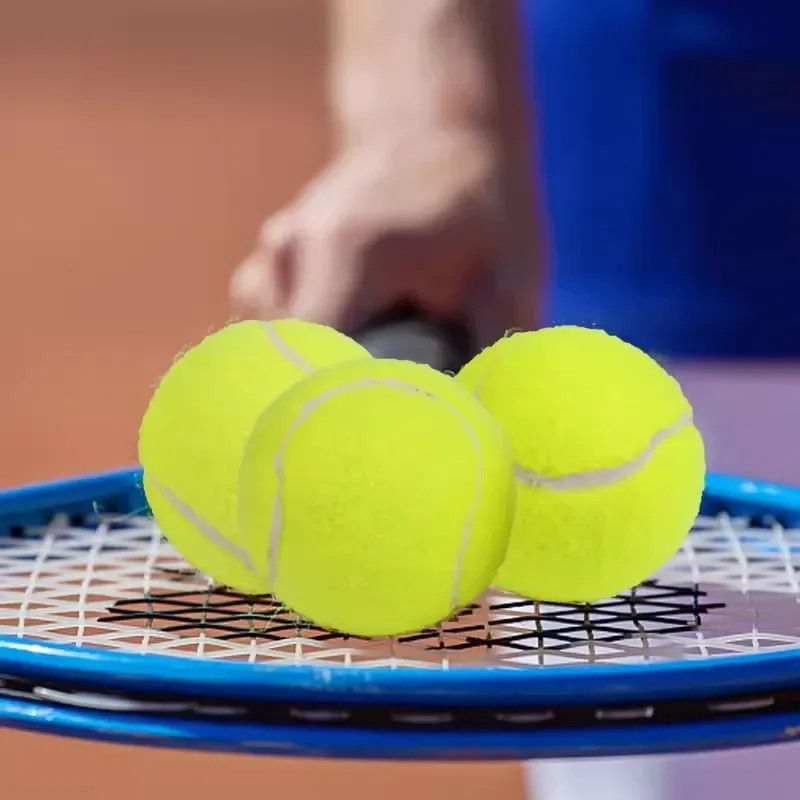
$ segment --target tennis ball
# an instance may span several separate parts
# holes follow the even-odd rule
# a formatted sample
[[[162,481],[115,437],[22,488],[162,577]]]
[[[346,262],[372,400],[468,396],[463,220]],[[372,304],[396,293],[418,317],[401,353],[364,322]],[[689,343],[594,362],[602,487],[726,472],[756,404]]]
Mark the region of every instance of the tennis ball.
[[[168,539],[190,564],[221,583],[232,585],[244,592],[256,593],[264,588],[256,574],[243,568],[237,530],[236,493],[238,471],[246,441],[259,414],[289,386],[320,367],[349,359],[370,358],[366,350],[345,335],[325,326],[289,319],[266,323],[251,321],[232,324],[214,333],[179,357],[157,387],[142,421],[139,436],[139,457],[144,469],[144,489],[154,517]]]
[[[404,361],[377,359],[336,365],[317,372],[291,387],[262,414],[246,447],[240,474],[240,528],[249,558],[256,560],[272,591],[290,608],[313,623],[348,634],[366,636],[391,635],[418,630],[441,621],[479,596],[489,585],[505,553],[514,513],[515,490],[510,445],[498,424],[480,404],[450,377],[425,366]]]
[[[561,326],[509,336],[478,355],[455,378],[478,398],[503,426],[513,449],[518,490],[517,511],[508,552],[494,583],[504,589],[543,601],[590,602],[625,591],[651,575],[676,552],[696,518],[703,489],[705,467],[703,442],[692,420],[692,410],[678,383],[655,361],[635,347],[599,330]]]

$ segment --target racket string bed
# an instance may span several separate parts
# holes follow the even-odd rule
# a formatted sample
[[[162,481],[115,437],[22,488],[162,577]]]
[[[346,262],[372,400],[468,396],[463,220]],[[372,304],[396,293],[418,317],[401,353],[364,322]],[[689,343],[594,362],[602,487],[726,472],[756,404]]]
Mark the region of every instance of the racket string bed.
[[[774,522],[758,526],[724,515],[700,518],[682,550],[655,578],[624,595],[591,605],[546,604],[496,592],[433,629],[388,639],[366,640],[326,631],[304,622],[269,595],[246,598],[211,583],[185,565],[148,516],[101,515],[76,520],[58,514],[44,527],[32,526],[0,540],[0,634],[96,647],[216,659],[279,663],[311,662],[364,667],[380,666],[452,669],[463,665],[520,668],[566,664],[605,664],[697,658],[798,646],[798,582],[795,568],[800,554],[800,532]]]

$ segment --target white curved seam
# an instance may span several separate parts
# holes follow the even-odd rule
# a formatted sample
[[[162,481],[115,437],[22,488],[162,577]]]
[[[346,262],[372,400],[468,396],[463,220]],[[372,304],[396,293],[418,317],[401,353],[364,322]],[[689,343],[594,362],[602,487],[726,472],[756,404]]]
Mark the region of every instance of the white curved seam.
[[[153,485],[182,517],[196,528],[206,539],[226,552],[240,562],[245,569],[252,573],[257,572],[247,552],[231,542],[209,523],[201,517],[187,504],[179,498],[168,488],[156,481],[150,479]]]
[[[631,477],[647,465],[659,444],[693,422],[691,414],[686,414],[672,425],[657,432],[651,439],[647,447],[641,454],[629,461],[615,467],[603,468],[556,477],[549,477],[524,468],[519,465],[514,466],[515,478],[526,486],[543,488],[555,491],[566,491],[593,488],[612,484]]]
[[[444,403],[460,420],[471,439],[476,452],[476,484],[472,506],[465,520],[454,567],[450,609],[455,611],[459,606],[458,592],[463,564],[482,495],[484,482],[483,455],[479,439],[473,428],[458,408],[448,403]]]
[[[278,351],[289,361],[302,371],[310,373],[315,370],[314,366],[300,355],[297,351],[293,349],[283,340],[275,329],[274,325],[268,322],[262,322],[261,325],[263,330]]]
[[[278,556],[283,523],[282,495],[285,478],[284,469],[285,455],[294,432],[317,408],[336,395],[368,386],[380,385],[421,394],[440,402],[457,415],[469,434],[476,448],[478,464],[473,505],[465,521],[454,566],[454,577],[451,595],[451,610],[458,608],[458,588],[464,560],[475,518],[477,514],[483,481],[482,455],[478,438],[464,416],[456,407],[433,394],[410,384],[394,379],[366,378],[344,387],[336,387],[305,403],[286,431],[275,454],[274,463],[276,478],[276,498],[273,508],[269,539],[269,585],[273,591],[276,585]]]

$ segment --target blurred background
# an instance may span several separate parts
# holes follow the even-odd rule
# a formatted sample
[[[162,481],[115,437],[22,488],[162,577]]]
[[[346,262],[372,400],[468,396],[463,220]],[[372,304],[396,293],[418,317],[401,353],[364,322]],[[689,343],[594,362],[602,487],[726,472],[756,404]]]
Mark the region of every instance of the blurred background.
[[[328,139],[322,85],[325,38],[325,0],[71,0],[67,2],[0,2],[0,303],[0,358],[8,383],[0,407],[0,438],[16,455],[0,460],[0,485],[134,462],[138,421],[153,385],[177,351],[224,321],[228,312],[227,284],[233,267],[248,252],[263,216],[287,200],[324,161]]]
[[[1,0],[0,5],[0,365],[5,376],[0,402],[0,485],[6,486],[135,462],[137,425],[155,382],[181,348],[224,322],[228,313],[227,285],[232,269],[248,251],[262,218],[282,205],[322,165],[329,148],[322,80],[325,54],[325,0]],[[284,798],[443,798],[522,797],[522,775],[516,765],[457,768],[435,766],[369,765],[198,755],[101,745],[0,731],[4,797],[134,800],[178,791],[196,800],[251,794]]]
[[[224,322],[228,313],[227,288],[231,270],[249,250],[260,221],[283,205],[325,162],[330,143],[322,79],[326,44],[326,0],[0,0],[0,364],[6,377],[0,399],[0,487],[134,463],[138,422],[154,385],[179,350]],[[83,743],[0,731],[4,787],[10,797],[139,798],[178,790],[197,800],[253,790],[279,798],[439,798],[516,800],[524,795],[522,770],[515,765],[374,765],[197,755]],[[797,431],[800,427],[800,369],[790,362],[694,362],[676,365],[706,437],[711,468],[798,482]],[[721,787],[706,776],[714,758],[691,759],[692,785]],[[728,761],[726,766],[731,791],[739,782]]]

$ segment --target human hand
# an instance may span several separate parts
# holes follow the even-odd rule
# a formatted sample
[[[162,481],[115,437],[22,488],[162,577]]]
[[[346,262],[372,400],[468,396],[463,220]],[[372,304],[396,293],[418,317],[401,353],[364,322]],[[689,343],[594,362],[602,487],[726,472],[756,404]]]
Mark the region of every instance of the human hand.
[[[401,302],[412,303],[431,316],[451,316],[464,313],[476,288],[490,282],[502,249],[502,209],[497,197],[497,161],[495,149],[485,135],[467,131],[416,132],[405,137],[358,144],[341,153],[287,208],[265,222],[254,250],[232,277],[231,298],[240,314],[266,319],[291,316],[350,330],[376,314]],[[510,319],[507,326],[520,324]]]

